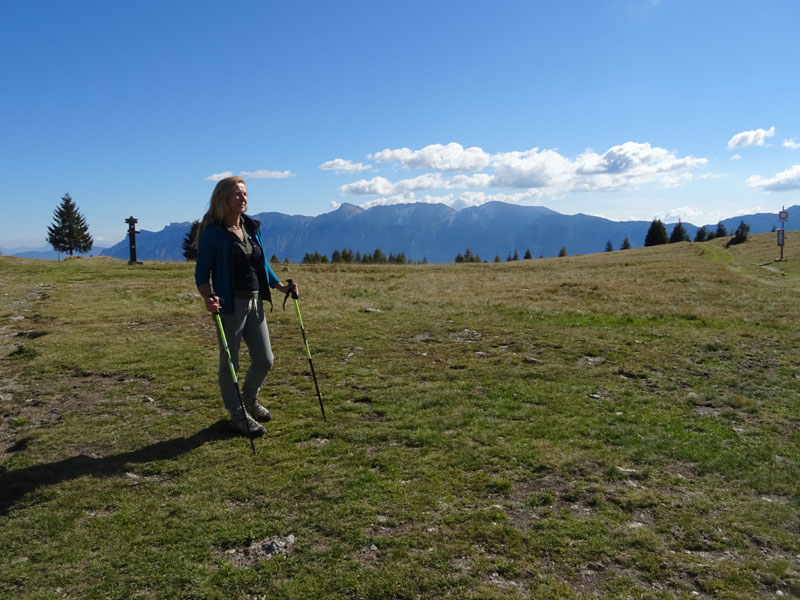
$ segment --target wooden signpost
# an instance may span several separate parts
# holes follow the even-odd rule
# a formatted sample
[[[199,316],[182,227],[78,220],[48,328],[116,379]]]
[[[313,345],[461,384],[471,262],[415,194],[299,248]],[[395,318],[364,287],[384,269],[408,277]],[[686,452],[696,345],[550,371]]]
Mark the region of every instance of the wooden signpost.
[[[139,221],[132,216],[124,220],[128,225],[128,231],[130,254],[129,265],[142,264],[140,261],[137,261],[135,235],[140,232],[135,229],[135,224]]]

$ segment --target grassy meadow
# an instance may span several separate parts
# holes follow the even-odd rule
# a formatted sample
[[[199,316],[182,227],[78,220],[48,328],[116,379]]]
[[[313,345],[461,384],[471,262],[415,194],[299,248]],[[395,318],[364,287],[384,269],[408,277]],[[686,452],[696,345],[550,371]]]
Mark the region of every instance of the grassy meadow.
[[[103,258],[46,261],[0,258],[0,598],[375,599],[748,598],[800,597],[800,232],[789,232],[782,264],[773,234],[755,235],[745,244],[725,249],[724,239],[581,256],[486,264],[391,266],[291,266],[288,273],[301,287],[300,303],[328,419],[322,421],[293,306],[281,311],[281,297],[268,317],[276,363],[261,398],[275,416],[253,457],[246,439],[231,435],[216,383],[217,353],[213,324],[194,291],[192,264],[148,263],[138,266]]]

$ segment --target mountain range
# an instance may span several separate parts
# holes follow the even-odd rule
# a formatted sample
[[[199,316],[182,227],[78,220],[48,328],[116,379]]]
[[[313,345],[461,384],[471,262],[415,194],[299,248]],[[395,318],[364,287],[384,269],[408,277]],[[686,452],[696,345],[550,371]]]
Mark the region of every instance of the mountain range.
[[[402,204],[364,209],[346,202],[334,211],[314,217],[268,212],[250,215],[261,221],[261,229],[267,255],[298,262],[307,254],[317,252],[330,256],[334,250],[350,249],[354,252],[371,253],[379,247],[385,254],[403,252],[410,260],[442,263],[451,262],[468,248],[484,260],[492,261],[497,255],[503,260],[517,252],[521,258],[528,249],[534,257],[558,255],[563,246],[570,255],[603,252],[609,240],[614,249],[619,249],[626,236],[633,248],[642,246],[651,221],[615,221],[583,214],[565,215],[544,207],[491,202],[478,206],[457,210],[442,204]],[[171,224],[157,232],[143,230],[136,237],[138,259],[144,261],[184,261],[182,243],[191,226],[189,221]],[[721,220],[730,235],[742,220],[749,225],[751,233],[764,233],[781,226],[776,213],[758,213]],[[127,235],[123,240],[98,254],[127,260],[130,256]],[[690,239],[694,239],[698,226],[683,222]],[[800,205],[788,208],[789,215],[800,214]],[[711,233],[718,227],[716,223],[704,225]],[[669,235],[673,225],[665,225]]]

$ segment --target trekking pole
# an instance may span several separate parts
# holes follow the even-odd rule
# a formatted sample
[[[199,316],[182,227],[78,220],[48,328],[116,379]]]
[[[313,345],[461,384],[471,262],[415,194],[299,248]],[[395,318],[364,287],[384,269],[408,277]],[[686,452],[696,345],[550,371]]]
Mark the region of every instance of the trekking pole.
[[[213,316],[217,326],[224,350],[227,356],[228,364],[239,401],[242,413],[242,417],[247,433],[253,455],[255,456],[256,452],[254,444],[253,437],[247,417],[247,414],[239,387],[237,374],[234,366],[222,323],[219,312],[214,312]]]
[[[287,283],[289,288],[284,299],[283,308],[285,311],[285,303],[291,293],[292,298],[293,298],[305,348],[319,402],[319,405],[324,421],[326,421],[326,417],[322,398],[318,384],[308,343],[302,319],[298,301],[298,296],[294,287],[294,283],[292,279],[287,279]]]

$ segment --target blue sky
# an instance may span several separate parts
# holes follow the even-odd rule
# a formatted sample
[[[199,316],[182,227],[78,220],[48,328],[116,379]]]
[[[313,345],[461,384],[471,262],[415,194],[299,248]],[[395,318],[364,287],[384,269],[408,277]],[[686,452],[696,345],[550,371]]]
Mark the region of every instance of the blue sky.
[[[98,245],[108,246],[125,238],[125,217],[136,215],[141,229],[158,230],[171,222],[192,220],[204,214],[215,179],[226,173],[246,174],[251,211],[318,215],[347,202],[363,206],[413,201],[444,202],[458,208],[497,199],[620,220],[661,218],[701,224],[755,211],[771,212],[800,202],[800,53],[797,42],[800,4],[793,0],[764,2],[675,0],[372,2],[154,2],[29,1],[0,3],[0,172],[4,218],[0,224],[0,249],[42,245],[62,194],[69,192],[85,216]]]

